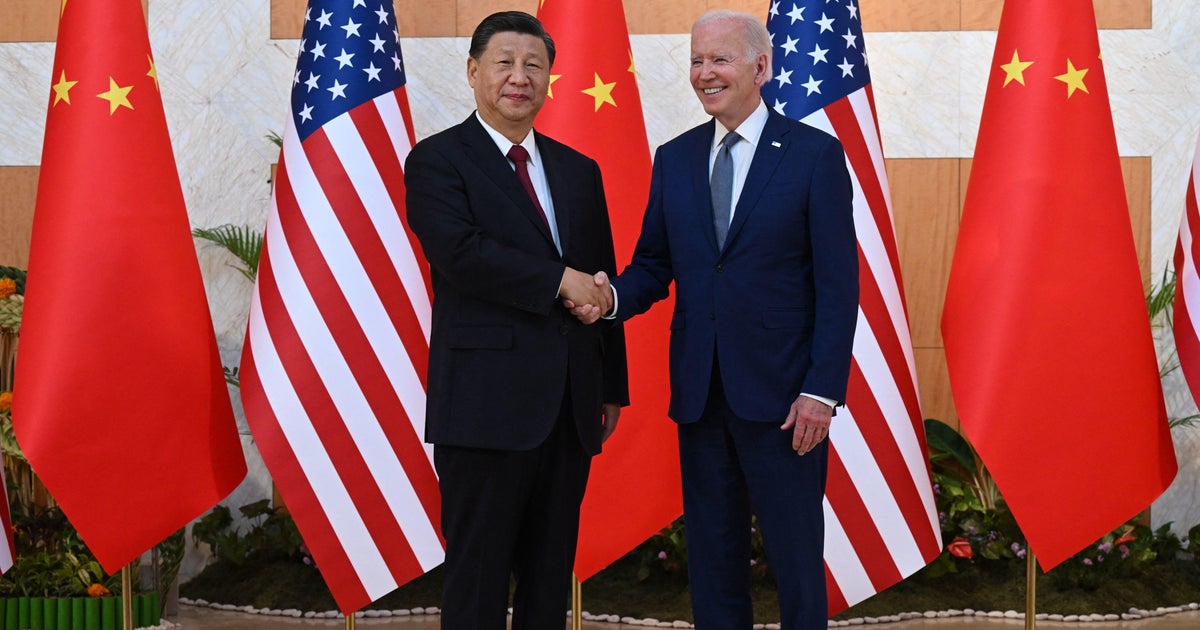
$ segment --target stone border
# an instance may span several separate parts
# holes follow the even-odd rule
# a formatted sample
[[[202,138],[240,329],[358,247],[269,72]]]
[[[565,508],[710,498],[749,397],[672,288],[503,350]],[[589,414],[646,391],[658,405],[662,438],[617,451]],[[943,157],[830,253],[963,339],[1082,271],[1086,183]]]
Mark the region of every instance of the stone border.
[[[890,623],[922,618],[927,619],[969,617],[1025,620],[1025,613],[1014,611],[980,611],[969,609],[902,613],[888,616],[855,618],[847,620],[830,620],[827,627],[834,628]],[[1034,616],[1036,620],[1041,621],[1094,623],[1098,622],[1125,621],[1159,617],[1171,614],[1200,610],[1200,603],[1191,603],[1186,605],[1156,608],[1152,610],[1133,608],[1122,614],[1100,614],[1070,615],[1039,613]],[[272,616],[312,619],[344,619],[344,614],[339,611],[314,612],[295,609],[261,609],[250,606],[240,606],[212,603],[202,599],[193,600],[181,597],[179,603],[185,605],[210,608],[218,610]],[[652,618],[640,619],[612,614],[593,614],[586,611],[581,613],[582,620],[606,623],[620,623],[624,625],[669,628],[694,628],[693,624],[683,621],[662,621]],[[418,608],[411,609],[359,611],[355,613],[356,619],[389,618],[440,614],[438,607]],[[754,624],[754,630],[780,630],[780,623]],[[170,630],[179,626],[164,622],[164,626],[156,626],[149,630]]]

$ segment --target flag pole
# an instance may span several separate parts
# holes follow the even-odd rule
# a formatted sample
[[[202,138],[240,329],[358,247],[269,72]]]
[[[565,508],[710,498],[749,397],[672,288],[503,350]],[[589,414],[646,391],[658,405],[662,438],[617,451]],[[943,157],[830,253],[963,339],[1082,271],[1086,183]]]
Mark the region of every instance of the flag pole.
[[[133,621],[132,596],[132,580],[131,576],[130,565],[128,564],[121,568],[122,592],[123,620],[124,630],[133,630],[134,626]]]
[[[345,615],[345,619],[346,623],[345,626],[346,630],[355,630],[356,624],[356,616],[354,612]]]
[[[1035,614],[1036,602],[1036,585],[1037,563],[1035,556],[1031,548],[1028,548],[1027,559],[1026,604],[1025,619],[1025,626],[1026,630],[1034,630],[1036,626]]]
[[[576,575],[572,573],[572,630],[582,630],[582,594],[581,583]]]

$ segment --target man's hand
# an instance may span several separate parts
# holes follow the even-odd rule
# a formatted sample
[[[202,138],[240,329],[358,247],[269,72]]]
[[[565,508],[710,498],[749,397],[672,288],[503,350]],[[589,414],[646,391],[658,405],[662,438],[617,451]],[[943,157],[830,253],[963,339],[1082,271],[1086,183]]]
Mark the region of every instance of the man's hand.
[[[602,443],[605,441],[615,432],[621,411],[620,405],[611,403],[606,403],[602,405],[602,421],[603,425],[602,438]]]
[[[792,448],[801,456],[809,452],[828,436],[829,429],[831,422],[833,409],[826,404],[801,394],[792,404],[786,421],[779,429],[784,430],[793,429]]]
[[[590,277],[568,268],[563,281],[563,285],[560,289],[560,295],[563,299],[563,305],[567,308],[585,325],[593,324],[612,309],[613,297],[611,285],[607,275],[603,270]],[[575,298],[565,292],[567,281],[567,275],[573,272],[587,277],[590,285],[584,293],[590,295],[599,295],[599,297],[587,298]]]

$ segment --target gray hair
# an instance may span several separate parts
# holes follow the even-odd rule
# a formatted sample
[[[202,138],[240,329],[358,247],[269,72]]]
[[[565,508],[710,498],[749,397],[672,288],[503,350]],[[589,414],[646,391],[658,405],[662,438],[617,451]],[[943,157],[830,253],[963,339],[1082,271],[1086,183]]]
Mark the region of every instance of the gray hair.
[[[692,26],[693,32],[697,26],[716,22],[729,21],[741,22],[744,30],[744,38],[747,44],[747,54],[752,57],[762,54],[767,56],[767,81],[771,78],[773,66],[772,67],[773,48],[770,35],[764,23],[751,13],[729,9],[714,9],[704,13],[697,18]]]

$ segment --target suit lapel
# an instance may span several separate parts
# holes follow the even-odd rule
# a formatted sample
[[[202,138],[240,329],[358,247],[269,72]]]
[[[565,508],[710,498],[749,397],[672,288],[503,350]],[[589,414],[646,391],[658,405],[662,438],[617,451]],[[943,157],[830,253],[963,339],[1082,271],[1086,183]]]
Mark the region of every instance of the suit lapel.
[[[518,178],[507,157],[500,152],[495,142],[472,113],[460,127],[462,141],[471,160],[504,194],[512,206],[553,244],[553,239],[548,227]]]
[[[541,162],[540,166],[545,174],[551,197],[554,204],[555,220],[562,252],[565,258],[568,248],[572,209],[567,201],[569,197],[569,185],[566,175],[562,171],[566,162],[557,158],[557,147],[548,142],[544,142],[541,135],[534,131]]]
[[[783,117],[769,109],[768,118],[758,142],[747,176],[737,203],[733,218],[726,239],[726,248],[733,241],[752,213],[787,149],[787,134],[788,128]]]

